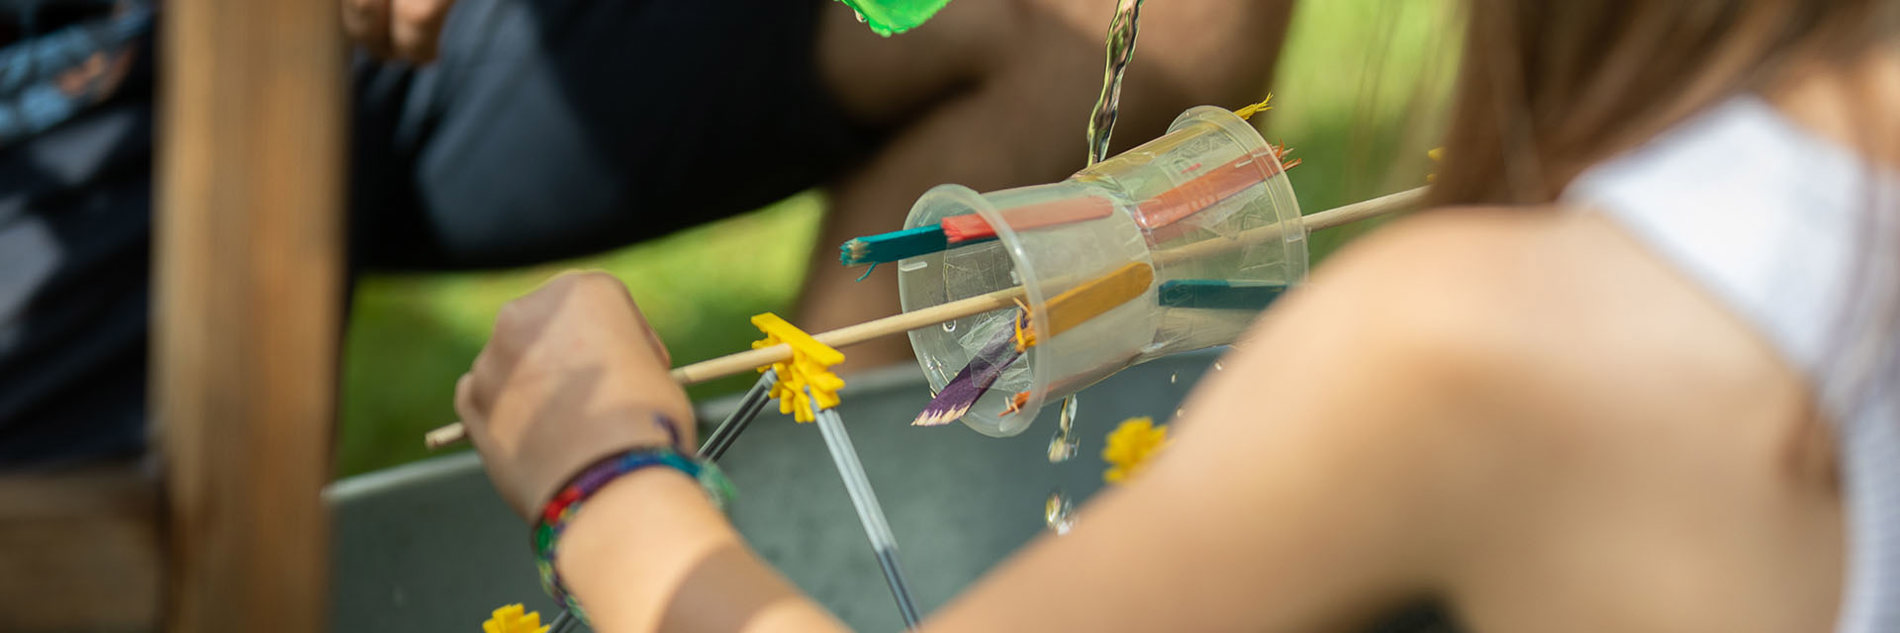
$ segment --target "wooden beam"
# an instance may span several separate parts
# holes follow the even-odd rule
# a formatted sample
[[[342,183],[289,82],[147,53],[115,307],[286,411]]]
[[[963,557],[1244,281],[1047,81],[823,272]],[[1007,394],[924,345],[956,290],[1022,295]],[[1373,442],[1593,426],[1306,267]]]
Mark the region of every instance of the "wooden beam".
[[[165,624],[168,631],[307,633],[326,631],[329,531],[319,492],[328,478],[336,380],[342,278],[343,164],[347,147],[345,97],[346,54],[334,1],[318,0],[166,0],[163,17],[157,208],[154,415],[164,454],[169,524]]]
[[[150,631],[157,625],[161,574],[158,485],[156,478],[129,464],[70,472],[0,476],[0,571],[0,631],[20,633]]]

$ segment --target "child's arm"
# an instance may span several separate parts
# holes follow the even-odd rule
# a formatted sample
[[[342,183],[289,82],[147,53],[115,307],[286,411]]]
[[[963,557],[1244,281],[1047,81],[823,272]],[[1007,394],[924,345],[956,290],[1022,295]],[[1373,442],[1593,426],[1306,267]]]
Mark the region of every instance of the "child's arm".
[[[1487,441],[1488,413],[1475,385],[1498,385],[1498,366],[1457,300],[1442,296],[1451,286],[1426,280],[1401,250],[1388,257],[1340,257],[1312,287],[1284,298],[1192,396],[1172,447],[1137,477],[1086,507],[1067,536],[1041,538],[926,622],[925,631],[1315,631],[1345,627],[1414,598],[1449,593],[1453,563],[1482,546],[1483,528],[1501,517],[1490,481],[1535,487],[1518,473],[1494,472],[1501,450]],[[604,633],[643,631],[822,631],[843,627],[755,556],[692,480],[668,469],[648,469],[625,477],[589,500],[560,543],[561,573]]]
[[[560,573],[600,632],[666,631],[721,632],[756,631],[846,631],[823,607],[811,601],[755,555],[695,481],[669,468],[633,472],[600,492],[576,515],[560,542]]]

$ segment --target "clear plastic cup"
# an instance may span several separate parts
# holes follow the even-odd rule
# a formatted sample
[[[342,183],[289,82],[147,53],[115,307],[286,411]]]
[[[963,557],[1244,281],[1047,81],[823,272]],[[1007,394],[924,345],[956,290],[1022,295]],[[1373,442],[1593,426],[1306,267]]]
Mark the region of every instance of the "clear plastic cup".
[[[1041,408],[1132,365],[1164,355],[1231,343],[1279,290],[1304,278],[1307,264],[1306,236],[1295,196],[1274,151],[1248,123],[1223,108],[1201,106],[1181,114],[1162,137],[1093,166],[1061,182],[980,194],[959,185],[941,185],[925,193],[911,210],[904,228],[938,224],[946,218],[975,214],[993,229],[996,238],[898,262],[900,295],[905,312],[1022,285],[1032,324],[1051,324],[1051,300],[1080,285],[1136,264],[1151,267],[1153,280],[1138,296],[1100,312],[1053,336],[1044,336],[1007,370],[961,420],[985,435],[1004,437],[1025,431]],[[1015,310],[1005,308],[910,332],[913,348],[934,391],[942,389],[1001,328],[1013,328]],[[1020,407],[1009,406],[1019,393],[1026,395]]]

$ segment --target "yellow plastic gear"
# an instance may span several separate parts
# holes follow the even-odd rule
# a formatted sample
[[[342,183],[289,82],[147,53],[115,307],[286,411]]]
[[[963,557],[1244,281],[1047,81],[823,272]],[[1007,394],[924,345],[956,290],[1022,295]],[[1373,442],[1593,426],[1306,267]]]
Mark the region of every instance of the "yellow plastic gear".
[[[500,607],[492,612],[492,617],[482,624],[484,633],[547,633],[550,627],[541,624],[538,612],[524,611],[524,604],[513,604]]]
[[[791,414],[798,423],[815,422],[811,404],[815,399],[818,409],[830,409],[840,402],[836,393],[846,383],[828,368],[844,361],[844,354],[824,344],[772,313],[762,313],[751,318],[751,322],[765,334],[767,338],[753,343],[755,349],[785,344],[792,348],[791,359],[771,365],[778,378],[769,395],[779,400],[781,413]]]

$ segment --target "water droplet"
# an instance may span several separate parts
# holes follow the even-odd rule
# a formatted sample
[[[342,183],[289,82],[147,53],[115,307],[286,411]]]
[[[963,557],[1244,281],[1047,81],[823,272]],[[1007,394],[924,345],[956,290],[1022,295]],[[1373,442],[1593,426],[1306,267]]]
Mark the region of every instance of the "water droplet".
[[[1138,29],[1139,11],[1143,0],[1118,0],[1116,12],[1111,19],[1107,40],[1107,65],[1102,89],[1088,124],[1086,135],[1088,146],[1088,164],[1092,165],[1106,158],[1109,145],[1109,138],[1118,115],[1118,105],[1124,73],[1132,61]]]
[[[855,12],[856,18],[858,22],[863,23],[867,22],[867,17],[864,13],[860,12]]]
[[[1223,364],[1217,361],[1212,365],[1212,370],[1218,372],[1224,369]]]
[[[1056,464],[1066,462],[1078,452],[1079,446],[1079,437],[1075,434],[1063,429],[1059,429],[1051,438],[1047,449],[1049,463]]]
[[[1169,380],[1170,384],[1178,384],[1178,373],[1170,373]]]
[[[1181,418],[1184,414],[1184,408],[1177,408],[1174,414],[1175,419]]]
[[[1078,400],[1074,394],[1064,398],[1058,420],[1058,429],[1051,439],[1047,450],[1050,463],[1062,463],[1073,457],[1078,451],[1080,439],[1073,431],[1073,421],[1078,409]]]
[[[1058,489],[1050,494],[1045,503],[1045,525],[1059,535],[1068,533],[1074,525],[1073,508],[1072,502],[1062,490]]]
[[[955,319],[950,321],[946,321],[942,323],[942,328],[944,332],[954,332],[957,327]]]

